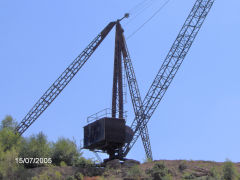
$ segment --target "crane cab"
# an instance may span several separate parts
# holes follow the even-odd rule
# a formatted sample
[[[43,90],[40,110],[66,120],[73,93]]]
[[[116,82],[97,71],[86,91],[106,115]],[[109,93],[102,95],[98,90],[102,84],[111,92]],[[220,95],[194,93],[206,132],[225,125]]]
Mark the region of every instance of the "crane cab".
[[[89,124],[84,127],[84,149],[95,150],[100,150],[104,152],[106,152],[110,155],[110,159],[114,159],[115,153],[121,149],[125,143],[126,143],[130,142],[133,136],[133,132],[130,127],[126,126],[126,124],[125,119],[116,118],[108,117],[104,117],[100,119],[93,122]]]

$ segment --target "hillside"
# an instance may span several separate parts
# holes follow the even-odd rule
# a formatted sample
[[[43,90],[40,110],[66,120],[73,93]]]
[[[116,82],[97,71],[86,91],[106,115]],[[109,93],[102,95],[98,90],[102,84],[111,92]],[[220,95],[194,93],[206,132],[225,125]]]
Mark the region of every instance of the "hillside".
[[[221,162],[201,161],[170,160],[162,160],[150,162],[145,163],[137,165],[139,163],[131,160],[123,164],[118,163],[120,162],[114,161],[108,163],[107,167],[102,168],[88,167],[83,168],[79,167],[44,167],[29,169],[25,173],[29,175],[27,179],[31,179],[33,177],[34,180],[41,179],[66,179],[70,180],[77,179],[93,180],[102,179],[123,179],[127,180],[136,179],[145,179],[174,180],[192,179],[199,180],[216,180],[227,179],[226,175],[227,176],[232,176],[232,179],[236,178],[240,172],[240,163],[231,163],[230,161],[222,163]]]

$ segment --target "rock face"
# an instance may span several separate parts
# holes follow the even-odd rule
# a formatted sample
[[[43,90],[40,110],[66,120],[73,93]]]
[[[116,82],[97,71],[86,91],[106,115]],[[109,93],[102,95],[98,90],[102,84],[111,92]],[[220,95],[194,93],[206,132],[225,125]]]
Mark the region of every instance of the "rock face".
[[[106,163],[106,167],[112,169],[117,169],[121,168],[121,164],[119,160],[118,159],[114,159],[114,160],[109,161]]]
[[[136,165],[140,165],[140,162],[135,160],[130,159],[123,162],[125,163],[122,164],[122,168],[123,167],[129,168]]]

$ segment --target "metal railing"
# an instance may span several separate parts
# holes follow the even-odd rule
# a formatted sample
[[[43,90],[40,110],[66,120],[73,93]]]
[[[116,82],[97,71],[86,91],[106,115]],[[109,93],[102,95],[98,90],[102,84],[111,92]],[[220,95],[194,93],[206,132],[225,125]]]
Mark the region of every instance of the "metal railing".
[[[104,117],[112,117],[112,109],[108,108],[104,109],[88,117],[87,118],[87,123],[89,123]],[[123,117],[126,121],[127,117],[127,111],[124,111],[123,113]],[[117,114],[119,113],[117,110]]]

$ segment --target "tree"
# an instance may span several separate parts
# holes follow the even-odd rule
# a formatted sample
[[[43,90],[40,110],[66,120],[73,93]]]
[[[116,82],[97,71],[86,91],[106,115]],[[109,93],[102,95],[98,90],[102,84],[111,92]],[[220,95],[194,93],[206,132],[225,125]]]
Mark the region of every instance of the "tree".
[[[7,150],[4,154],[3,152],[3,156],[0,157],[0,177],[2,176],[3,179],[7,179],[12,180],[16,179],[17,176],[20,168],[21,168],[19,164],[17,164],[15,158],[18,157],[18,153],[13,147],[11,150]]]
[[[13,117],[8,115],[5,117],[6,118],[2,120],[0,126],[0,130],[2,130],[6,128],[11,130],[14,131],[14,130],[17,126],[17,121],[12,118]]]
[[[236,168],[235,168],[233,163],[229,160],[227,160],[224,162],[223,169],[223,176],[224,180],[233,180],[237,179],[237,173]]]
[[[21,147],[19,156],[22,158],[50,158],[51,156],[51,145],[48,141],[46,135],[44,135],[41,131],[40,133],[36,135],[32,135],[30,138],[26,139],[23,140]],[[24,163],[25,167],[30,168],[40,166],[44,166],[48,164],[41,164],[40,161],[37,163],[33,163],[25,164]]]
[[[7,116],[2,120],[0,124],[0,179],[16,179],[17,174],[20,168],[21,168],[19,164],[16,163],[15,158],[18,157],[18,150],[22,139],[17,136],[14,132],[15,126],[16,128],[16,123],[11,116]]]
[[[63,160],[67,165],[71,166],[75,164],[75,163],[78,159],[80,155],[80,151],[79,153],[76,143],[75,145],[75,142],[65,138],[59,138],[57,142],[53,144],[52,160],[54,164],[59,165]]]
[[[4,152],[8,150],[9,150],[14,147],[14,148],[19,149],[19,146],[21,143],[22,138],[21,138],[13,132],[16,126],[17,122],[10,116],[6,116],[5,119],[2,120],[0,124],[0,141],[2,149]]]

